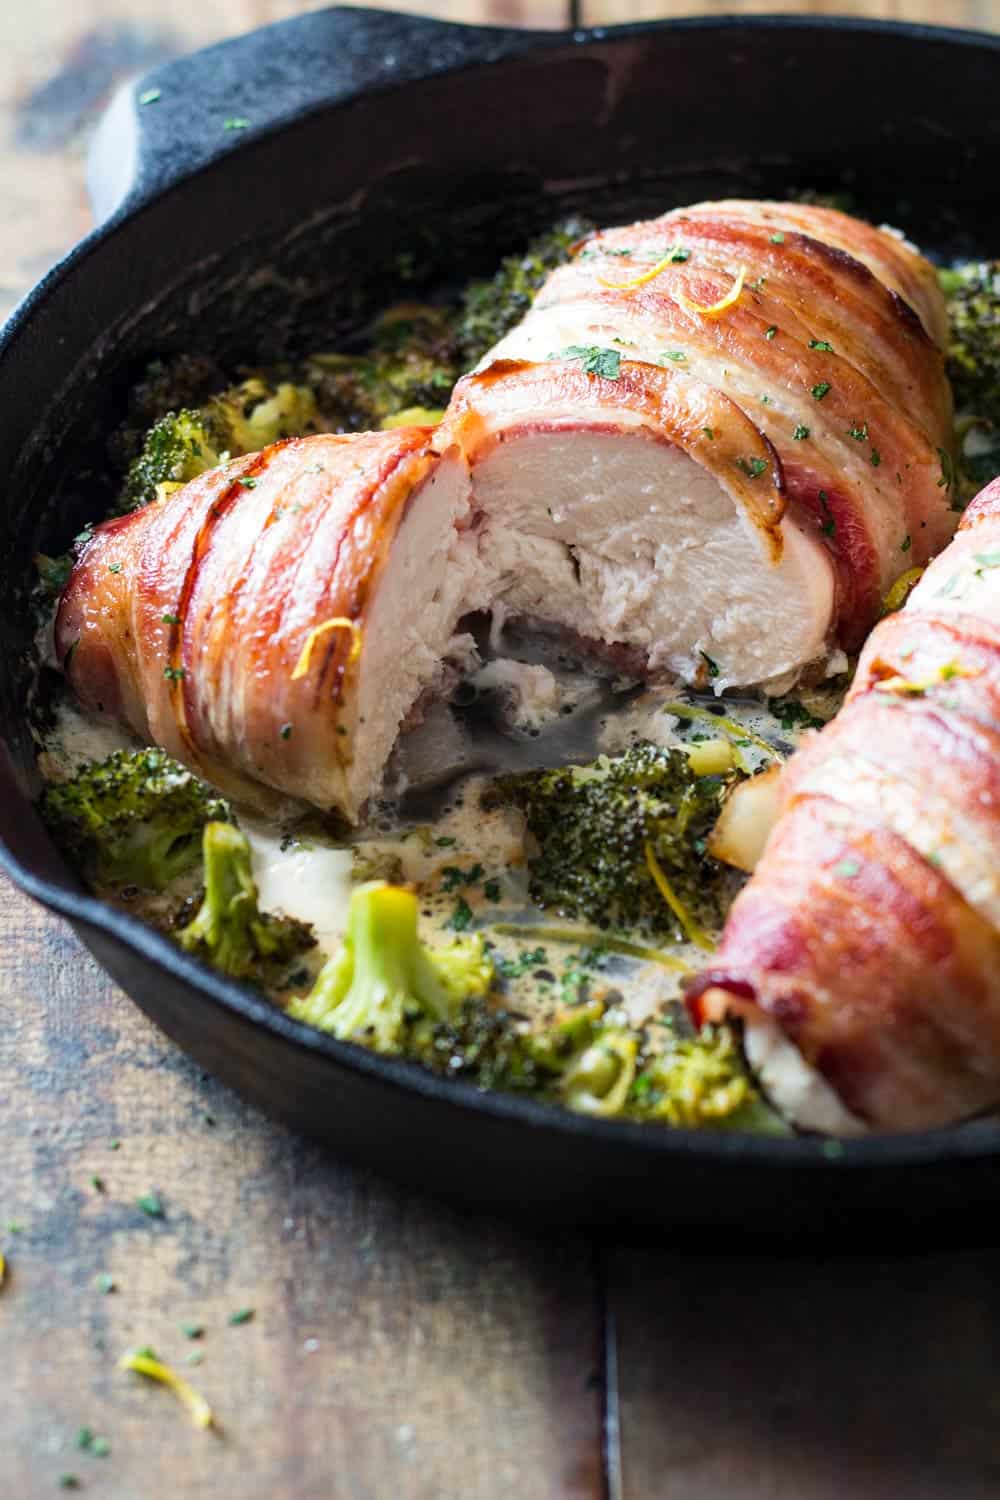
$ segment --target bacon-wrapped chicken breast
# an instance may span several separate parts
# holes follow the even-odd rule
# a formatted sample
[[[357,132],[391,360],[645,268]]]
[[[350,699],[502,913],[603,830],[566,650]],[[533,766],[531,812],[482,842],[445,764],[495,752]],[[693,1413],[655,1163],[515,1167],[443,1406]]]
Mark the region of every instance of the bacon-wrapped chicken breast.
[[[732,908],[718,953],[689,991],[689,1005],[699,1022],[735,1012],[746,1017],[749,1051],[778,1098],[788,1077],[796,1097],[784,1100],[803,1123],[832,1129],[907,1129],[951,1123],[1000,1105],[1000,479],[981,493],[966,512],[955,540],[928,568],[903,610],[879,624],[865,647],[848,701],[830,725],[809,737],[779,778],[780,814],[756,871]]]

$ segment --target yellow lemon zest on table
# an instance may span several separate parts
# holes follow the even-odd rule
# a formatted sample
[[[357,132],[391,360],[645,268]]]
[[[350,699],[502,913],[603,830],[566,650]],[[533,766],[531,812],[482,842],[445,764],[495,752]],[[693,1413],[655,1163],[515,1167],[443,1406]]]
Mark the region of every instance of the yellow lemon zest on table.
[[[314,645],[317,639],[332,629],[346,629],[351,631],[353,638],[347,661],[348,666],[355,662],[361,651],[362,631],[357,622],[346,617],[333,617],[312,629],[307,636],[298,660],[291,676],[292,681],[298,680],[307,674]]]
[[[647,842],[644,847],[646,865],[665,903],[677,919],[687,939],[696,946],[708,952],[714,951],[715,945],[693,916],[676,895],[656,857],[651,845]]]
[[[203,1430],[211,1427],[214,1422],[213,1412],[204,1397],[167,1365],[158,1359],[151,1351],[135,1350],[127,1353],[119,1360],[120,1370],[135,1372],[169,1387],[187,1409],[195,1425]]]
[[[715,303],[710,305],[704,305],[687,298],[681,291],[675,294],[677,302],[688,312],[707,317],[718,317],[738,301],[743,292],[746,275],[745,265],[739,271],[729,291]]]

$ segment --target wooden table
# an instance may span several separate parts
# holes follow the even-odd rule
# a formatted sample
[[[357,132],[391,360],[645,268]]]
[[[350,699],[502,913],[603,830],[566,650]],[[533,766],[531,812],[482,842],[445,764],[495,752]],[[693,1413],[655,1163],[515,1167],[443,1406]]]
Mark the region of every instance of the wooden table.
[[[969,1500],[1000,1495],[1000,1261],[993,1252],[901,1259],[859,1254],[849,1261],[786,1253],[762,1258],[603,1246],[465,1217],[340,1165],[250,1110],[177,1053],[108,980],[59,923],[6,885],[0,886],[0,1244],[9,1262],[0,1297],[0,1497],[33,1500],[74,1482],[95,1497],[227,1500],[847,1500]],[[81,153],[87,128],[116,80],[171,54],[309,7],[289,0],[5,0],[0,17],[3,213],[0,223],[0,309],[4,310],[87,227]],[[832,10],[1000,27],[999,0],[691,6],[646,0],[584,0],[574,20],[607,22],[698,10]],[[149,1343],[198,1384],[218,1413],[218,1433],[196,1431],[167,1392],[115,1370],[122,1350]],[[443,1],[425,8],[448,17],[556,26],[570,19],[562,0]],[[158,1193],[163,1216],[141,1212],[135,1200]]]

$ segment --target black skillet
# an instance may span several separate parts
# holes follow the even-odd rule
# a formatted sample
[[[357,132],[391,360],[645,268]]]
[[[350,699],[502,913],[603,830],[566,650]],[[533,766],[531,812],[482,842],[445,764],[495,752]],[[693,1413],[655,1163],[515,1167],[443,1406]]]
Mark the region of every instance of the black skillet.
[[[0,340],[0,469],[6,480],[0,531],[0,729],[0,858],[14,881],[63,916],[138,1004],[189,1053],[256,1102],[349,1157],[453,1199],[566,1222],[792,1234],[821,1229],[865,1246],[873,1231],[921,1223],[974,1234],[1000,1186],[1000,1126],[983,1122],[948,1131],[851,1143],[743,1138],[604,1123],[445,1082],[291,1023],[251,991],[209,972],[147,928],[85,894],[52,847],[31,806],[39,786],[28,732],[31,622],[26,600],[35,549],[58,550],[103,504],[104,437],[121,415],[123,390],[148,355],[202,348],[230,360],[345,337],[378,302],[480,270],[569,208],[606,223],[704,197],[848,188],[862,211],[892,220],[938,251],[1000,252],[1000,40],[978,34],[845,20],[695,20],[556,35],[469,28],[375,11],[333,10],[300,17],[168,65],[119,97],[96,142],[92,191],[103,224],[27,297]]]

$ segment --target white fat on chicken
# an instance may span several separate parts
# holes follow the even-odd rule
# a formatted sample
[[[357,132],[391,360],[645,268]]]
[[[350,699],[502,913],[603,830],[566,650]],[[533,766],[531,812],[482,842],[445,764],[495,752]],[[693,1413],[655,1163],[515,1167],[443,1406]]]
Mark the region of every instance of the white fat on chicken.
[[[481,515],[480,553],[495,576],[491,591],[509,617],[524,615],[556,623],[589,640],[638,648],[652,673],[672,672],[689,681],[708,673],[713,688],[766,683],[823,655],[834,602],[833,567],[822,544],[787,517],[782,523],[783,555],[775,565],[758,531],[715,477],[676,447],[638,432],[609,433],[582,427],[544,431],[524,429],[509,432],[473,468],[475,507]]]
[[[403,722],[420,698],[443,682],[448,663],[467,661],[472,643],[467,635],[455,633],[460,617],[472,608],[482,607],[484,578],[474,535],[458,526],[468,516],[469,484],[466,465],[447,456],[410,498],[367,611],[356,701],[356,731],[353,737],[354,757],[346,770],[348,810],[355,816],[377,785]]]

